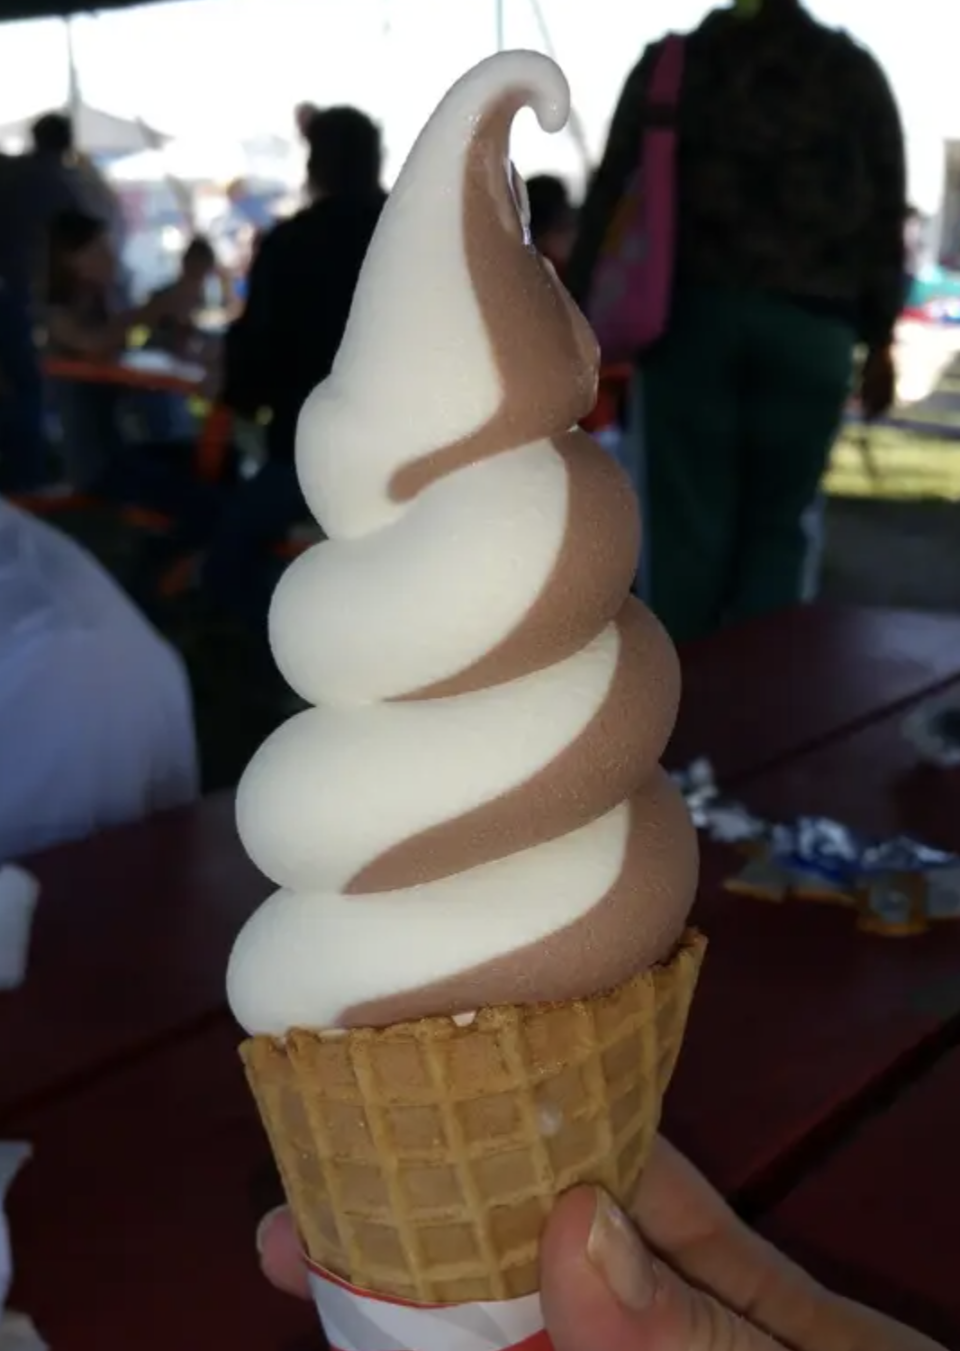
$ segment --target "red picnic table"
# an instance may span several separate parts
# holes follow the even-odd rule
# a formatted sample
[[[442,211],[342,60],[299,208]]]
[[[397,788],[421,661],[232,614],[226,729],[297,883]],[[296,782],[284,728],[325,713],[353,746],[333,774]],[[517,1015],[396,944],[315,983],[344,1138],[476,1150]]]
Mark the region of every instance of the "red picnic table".
[[[135,349],[124,353],[116,360],[93,360],[47,355],[44,360],[44,371],[48,378],[85,383],[108,384],[193,395],[201,391],[206,378],[205,370],[198,364],[181,361],[163,352],[146,349]]]
[[[952,616],[851,607],[818,605],[794,609],[724,631],[682,652],[684,683],[680,718],[666,758],[671,767],[688,763],[695,755],[710,754],[719,775],[727,782],[757,771],[840,731],[909,702],[960,674],[960,656],[956,645],[960,621]]]
[[[150,349],[130,349],[114,360],[90,360],[48,355],[44,358],[44,372],[49,379],[92,384],[108,384],[126,388],[168,392],[193,397],[204,397],[208,393],[212,377],[202,365],[178,359],[164,352]],[[214,403],[208,410],[201,429],[197,449],[197,469],[200,479],[216,482],[222,471],[234,416],[222,405]],[[49,500],[32,495],[27,505],[42,512],[56,509]]]
[[[716,1183],[750,1209],[759,1208],[805,1166],[811,1147],[819,1149],[878,1093],[909,1077],[960,1031],[960,924],[941,924],[922,937],[899,939],[861,934],[850,910],[809,901],[771,902],[724,892],[722,882],[743,865],[733,850],[707,844],[696,916],[711,941],[687,1037],[667,1106],[666,1125],[673,1140],[691,1151]],[[898,710],[796,756],[745,783],[739,795],[748,807],[772,821],[788,821],[802,814],[828,816],[878,838],[907,833],[930,844],[960,853],[960,773],[924,766],[902,732],[903,714]],[[722,1113],[705,1121],[704,1101],[723,1103]]]
[[[960,1283],[957,1278],[960,1249],[960,1210],[957,1206],[957,1154],[960,1137],[960,1048],[954,1047],[892,1103],[883,1103],[834,1154],[814,1170],[764,1219],[764,1231],[786,1246],[818,1276],[864,1302],[885,1305],[891,1314],[952,1346],[960,1345]]]
[[[14,1299],[35,1316],[52,1344],[83,1351],[135,1344],[143,1350],[224,1342],[268,1348],[318,1345],[311,1311],[283,1300],[258,1281],[252,1248],[254,1220],[279,1194],[236,1058],[237,1032],[223,1006],[223,971],[230,942],[243,918],[266,890],[233,840],[229,803],[222,799],[48,855],[35,863],[44,883],[33,962],[26,987],[0,1003],[0,1129],[33,1141],[37,1156],[14,1187],[11,1210],[19,1274]],[[696,916],[712,941],[678,1074],[667,1104],[666,1128],[725,1190],[760,1217],[821,1163],[823,1152],[886,1092],[895,1094],[955,1035],[960,1009],[941,994],[960,964],[960,936],[947,926],[920,940],[887,940],[858,933],[848,912],[801,903],[771,904],[723,894],[720,883],[738,862],[728,850],[707,846]],[[930,840],[960,848],[960,778],[923,774],[899,732],[905,704],[946,681],[949,642],[960,657],[956,621],[928,621],[926,678],[917,640],[909,657],[884,625],[851,625],[859,644],[847,651],[838,627],[836,658],[848,689],[863,692],[844,707],[828,694],[824,721],[809,714],[784,731],[785,708],[757,692],[779,678],[803,687],[803,648],[790,643],[790,624],[773,620],[768,662],[743,669],[738,691],[755,718],[741,755],[717,728],[729,712],[724,702],[688,703],[681,735],[715,758],[723,776],[725,748],[743,796],[756,811],[787,817],[805,809],[840,815],[865,828],[896,830],[913,818],[902,783],[912,775],[947,805],[930,816]],[[709,695],[711,660],[733,663],[726,638],[688,654],[688,681]],[[894,694],[886,708],[869,692],[871,668]],[[768,645],[747,635],[744,648],[756,655]],[[765,770],[774,745],[780,767]]]
[[[44,889],[34,934],[30,980],[16,998],[0,1002],[0,1124],[20,1105],[106,1070],[221,1010],[226,961],[235,933],[269,889],[239,847],[234,828],[232,794],[222,794],[182,810],[52,851],[30,862]],[[842,729],[941,686],[948,674],[960,675],[960,620],[879,611],[872,613],[810,609],[753,623],[738,630],[744,656],[739,678],[736,673],[737,635],[732,631],[698,645],[684,655],[685,695],[669,762],[678,766],[695,754],[709,754],[722,782],[735,785],[772,762],[837,735]],[[710,855],[704,863],[704,878],[713,877]]]

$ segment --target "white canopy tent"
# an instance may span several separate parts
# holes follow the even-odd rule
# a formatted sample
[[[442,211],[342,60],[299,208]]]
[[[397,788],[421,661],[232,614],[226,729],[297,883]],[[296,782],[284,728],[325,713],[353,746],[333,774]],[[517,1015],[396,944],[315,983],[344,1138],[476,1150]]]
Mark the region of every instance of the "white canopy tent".
[[[42,114],[51,111],[62,111],[72,117],[77,148],[92,157],[111,157],[162,146],[168,138],[164,134],[136,119],[120,117],[79,102],[74,107],[67,105],[60,109],[39,108],[21,118],[0,126],[0,147],[12,154],[28,147],[31,125]]]

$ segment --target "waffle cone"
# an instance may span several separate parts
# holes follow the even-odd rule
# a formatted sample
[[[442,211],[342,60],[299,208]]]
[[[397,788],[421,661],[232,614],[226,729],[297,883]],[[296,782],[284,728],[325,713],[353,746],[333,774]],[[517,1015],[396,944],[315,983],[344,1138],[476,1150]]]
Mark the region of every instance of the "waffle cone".
[[[365,1289],[418,1302],[438,1304],[513,1298],[538,1289],[537,1252],[543,1222],[556,1196],[579,1182],[601,1184],[625,1204],[636,1186],[659,1123],[662,1099],[677,1059],[705,943],[691,930],[669,960],[607,994],[555,1004],[485,1008],[466,1027],[442,1017],[344,1033],[295,1030],[282,1040],[260,1035],[245,1042],[240,1051],[308,1256],[314,1263]]]

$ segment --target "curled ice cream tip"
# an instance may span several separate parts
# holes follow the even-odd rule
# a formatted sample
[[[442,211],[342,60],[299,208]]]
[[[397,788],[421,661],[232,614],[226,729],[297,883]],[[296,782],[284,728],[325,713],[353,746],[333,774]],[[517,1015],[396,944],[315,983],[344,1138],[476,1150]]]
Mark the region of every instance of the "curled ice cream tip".
[[[424,486],[460,464],[569,428],[594,403],[598,361],[596,341],[584,318],[531,249],[525,219],[525,192],[508,159],[510,125],[519,108],[531,104],[545,130],[559,131],[567,120],[570,99],[566,79],[553,61],[533,52],[510,52],[479,64],[450,91],[419,137],[394,188],[364,265],[347,330],[330,378],[317,389],[302,412],[297,466],[307,499],[331,535],[355,536],[385,524]]]
[[[233,1011],[250,1032],[280,1033],[294,1027],[375,1026],[432,1014],[458,1014],[489,1004],[568,999],[612,987],[670,952],[689,912],[696,881],[696,847],[686,807],[657,764],[674,722],[679,685],[676,655],[658,622],[628,595],[640,541],[636,504],[622,471],[575,423],[593,406],[599,357],[589,326],[529,240],[523,191],[508,156],[510,124],[521,106],[533,105],[545,130],[560,130],[570,109],[567,83],[555,63],[536,53],[511,51],[482,63],[451,90],[421,135],[387,204],[363,269],[343,344],[331,374],[303,409],[297,465],[309,501],[330,538],[294,562],[275,593],[270,633],[278,665],[293,688],[315,707],[287,722],[258,752],[239,787],[238,822],[246,850],[280,889],[251,919],[236,943],[227,982]]]

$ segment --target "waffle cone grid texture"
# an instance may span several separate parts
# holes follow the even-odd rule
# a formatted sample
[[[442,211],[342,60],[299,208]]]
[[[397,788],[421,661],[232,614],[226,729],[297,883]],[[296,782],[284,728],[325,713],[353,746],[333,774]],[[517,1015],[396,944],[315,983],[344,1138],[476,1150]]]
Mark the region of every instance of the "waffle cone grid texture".
[[[701,936],[688,932],[670,961],[605,994],[559,1004],[484,1008],[466,1027],[444,1017],[346,1033],[294,1031],[282,1040],[259,1035],[244,1043],[240,1052],[310,1261],[361,1288],[421,1303],[438,1304],[513,1298],[536,1290],[539,1235],[556,1196],[579,1182],[602,1184],[623,1204],[629,1201],[647,1157],[659,1122],[662,1099],[676,1062],[704,947]]]

